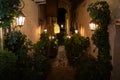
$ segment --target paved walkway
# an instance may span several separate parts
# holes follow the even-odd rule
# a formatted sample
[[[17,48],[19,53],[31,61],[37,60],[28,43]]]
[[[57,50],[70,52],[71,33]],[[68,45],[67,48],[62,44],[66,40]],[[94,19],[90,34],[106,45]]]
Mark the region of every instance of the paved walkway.
[[[51,66],[52,66],[51,72],[50,73],[47,78],[47,80],[75,80],[74,77],[75,72],[73,68],[68,65],[68,62],[65,51],[65,47],[63,46],[59,46],[58,51],[58,53],[56,57]]]

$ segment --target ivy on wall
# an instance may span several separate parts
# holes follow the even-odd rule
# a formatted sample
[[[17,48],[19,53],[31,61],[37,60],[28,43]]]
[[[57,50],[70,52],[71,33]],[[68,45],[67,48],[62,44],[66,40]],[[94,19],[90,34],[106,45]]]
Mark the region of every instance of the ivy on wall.
[[[20,0],[0,0],[0,27],[6,27],[10,26],[10,24],[14,18],[15,14],[16,15],[20,5]]]
[[[89,14],[93,21],[95,21],[95,22],[98,26],[96,30],[95,30],[93,35],[92,36],[93,43],[95,44],[98,49],[98,63],[99,71],[101,71],[100,74],[100,80],[110,80],[111,70],[112,70],[111,59],[110,50],[109,39],[108,26],[110,22],[111,19],[110,14],[109,6],[107,2],[105,1],[98,1],[94,3],[91,3],[88,7],[87,12],[88,10]]]

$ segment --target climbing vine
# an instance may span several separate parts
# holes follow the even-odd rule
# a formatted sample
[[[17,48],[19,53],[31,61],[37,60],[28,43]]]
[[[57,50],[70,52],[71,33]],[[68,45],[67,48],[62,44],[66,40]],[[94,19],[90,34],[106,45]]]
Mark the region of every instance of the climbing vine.
[[[92,36],[93,43],[95,44],[98,49],[98,63],[99,71],[101,71],[100,74],[100,80],[110,80],[110,76],[112,68],[111,61],[110,49],[109,40],[108,26],[110,22],[111,17],[110,16],[110,12],[108,3],[105,1],[98,1],[94,3],[91,3],[88,7],[87,12],[88,10],[89,14],[93,21],[95,21],[95,22],[98,26],[96,30],[95,30],[93,35]]]

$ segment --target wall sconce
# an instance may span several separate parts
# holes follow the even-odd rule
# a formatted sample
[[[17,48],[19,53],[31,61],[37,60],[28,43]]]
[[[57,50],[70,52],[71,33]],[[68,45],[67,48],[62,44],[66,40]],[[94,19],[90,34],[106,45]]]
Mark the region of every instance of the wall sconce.
[[[20,0],[20,4],[17,16],[16,17],[16,26],[22,27],[24,24],[25,19],[25,15],[21,12],[25,5],[24,1],[22,0]]]
[[[90,20],[89,26],[92,32],[93,31],[95,30],[97,26],[95,22],[92,20],[91,22]]]
[[[78,34],[78,30],[76,28],[75,33]]]
[[[47,29],[45,27],[44,32],[47,33]]]
[[[18,14],[18,16],[16,18],[16,22],[17,26],[22,27],[24,24],[25,19],[25,15],[20,11]]]

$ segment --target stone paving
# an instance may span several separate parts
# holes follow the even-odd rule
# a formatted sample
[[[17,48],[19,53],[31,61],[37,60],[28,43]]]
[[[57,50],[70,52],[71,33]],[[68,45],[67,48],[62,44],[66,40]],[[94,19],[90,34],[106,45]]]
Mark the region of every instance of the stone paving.
[[[65,51],[65,47],[63,46],[59,46],[58,51],[58,53],[56,57],[53,61],[51,67],[52,65],[51,71],[47,78],[47,80],[75,80],[74,77],[75,72],[73,68],[68,65],[68,62]]]

